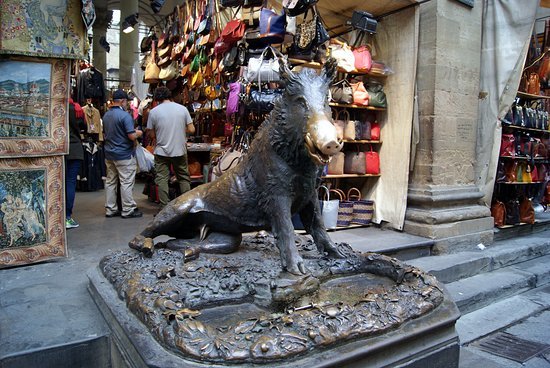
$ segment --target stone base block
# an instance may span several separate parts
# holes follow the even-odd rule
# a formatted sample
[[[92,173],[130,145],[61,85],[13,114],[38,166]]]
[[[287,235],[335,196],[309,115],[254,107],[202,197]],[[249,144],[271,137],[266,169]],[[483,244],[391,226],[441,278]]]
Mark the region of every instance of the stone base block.
[[[265,366],[274,367],[393,367],[458,367],[459,353],[459,342],[454,326],[460,314],[446,291],[444,302],[430,313],[407,322],[395,329],[383,334],[354,340],[322,350],[301,355],[294,358],[276,362],[266,362]],[[191,368],[208,367],[226,367],[232,364],[216,364],[188,359],[169,351],[156,341],[148,330],[128,309],[109,282],[97,268],[88,271],[90,292],[112,331],[113,344],[116,348],[114,367],[187,367]],[[263,364],[254,364],[255,368]]]

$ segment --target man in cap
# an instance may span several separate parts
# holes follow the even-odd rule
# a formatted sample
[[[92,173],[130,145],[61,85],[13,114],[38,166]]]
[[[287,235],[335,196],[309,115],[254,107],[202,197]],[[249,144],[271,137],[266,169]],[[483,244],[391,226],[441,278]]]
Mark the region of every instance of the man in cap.
[[[144,214],[137,209],[137,205],[133,198],[133,190],[137,168],[134,144],[137,139],[143,135],[142,131],[135,129],[133,120],[129,113],[126,111],[128,96],[125,91],[118,89],[113,94],[113,102],[109,110],[105,114],[103,118],[104,138],[104,147],[107,171],[107,176],[105,186],[105,199],[106,217],[122,216],[122,218],[131,218],[140,217]],[[117,205],[117,198],[118,184],[120,184],[120,194],[122,207],[120,210]]]

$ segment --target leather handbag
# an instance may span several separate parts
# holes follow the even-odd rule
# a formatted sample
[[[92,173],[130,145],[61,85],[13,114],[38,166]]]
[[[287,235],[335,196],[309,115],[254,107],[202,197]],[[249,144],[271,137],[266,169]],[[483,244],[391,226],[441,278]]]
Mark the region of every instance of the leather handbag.
[[[500,156],[515,157],[515,139],[513,134],[502,134],[501,141],[500,152]]]
[[[529,198],[525,197],[521,200],[521,201],[519,205],[519,211],[520,221],[521,223],[534,224],[535,222],[535,213],[534,208],[532,202]]]
[[[262,8],[261,10],[259,26],[260,32],[260,37],[266,46],[267,45],[282,43],[284,39],[285,34],[286,16],[284,13],[280,15],[271,10],[266,8]]]
[[[304,13],[312,6],[317,3],[318,0],[283,0],[282,4],[287,14],[292,17],[296,17],[296,16]]]
[[[263,88],[261,91],[255,88],[250,90],[245,100],[245,105],[248,110],[260,113],[267,113],[271,111],[274,106],[274,102],[276,98],[282,95],[282,90],[278,89],[269,89]]]
[[[506,216],[505,224],[508,225],[515,225],[520,223],[519,205],[519,201],[516,199],[512,199],[505,202]]]
[[[296,25],[296,34],[294,38],[294,42],[298,48],[302,49],[306,49],[310,48],[313,44],[316,38],[317,30],[317,15],[315,11],[312,12],[313,16],[309,19],[307,19],[309,10],[305,12],[303,23]]]
[[[365,152],[345,152],[344,173],[347,174],[358,174],[362,175],[366,174],[366,161]]]
[[[321,186],[320,188],[323,192],[322,199],[320,200],[322,209],[321,214],[324,225],[326,229],[335,229],[337,226],[338,213],[340,200],[338,199],[331,199],[329,189],[325,186]]]
[[[345,110],[340,110],[336,115],[336,120],[335,118],[334,123],[337,133],[337,135],[338,139],[343,140],[344,138],[344,131],[346,122],[349,120],[349,113],[348,111],[344,109]],[[343,116],[340,114],[344,114]]]
[[[365,45],[356,48],[353,50],[354,60],[354,65],[356,70],[360,72],[369,72],[372,66],[372,58],[370,48]]]
[[[276,82],[280,80],[279,69],[279,61],[277,58],[277,51],[270,46],[265,48],[259,58],[250,58],[248,64],[245,76],[246,80],[250,82],[257,82],[259,86],[262,82]],[[266,54],[271,51],[272,58],[268,59]]]
[[[174,61],[172,63],[168,64],[168,66],[161,68],[160,72],[159,73],[159,79],[166,81],[167,81],[171,80],[177,77],[178,73],[177,63],[178,62]]]
[[[374,212],[374,201],[362,199],[362,195],[360,189],[353,187],[348,190],[347,197],[349,201],[353,202],[353,215],[351,223],[363,225],[368,225],[372,220]]]
[[[355,70],[355,58],[351,49],[347,44],[344,43],[340,44],[333,44],[329,45],[329,49],[332,57],[336,59],[338,67],[342,69],[347,72],[351,72]]]
[[[383,108],[387,108],[387,100],[386,95],[383,89],[383,85],[381,83],[370,81],[365,87],[369,97],[368,104],[369,106]]]
[[[381,140],[380,139],[380,125],[377,121],[371,123],[371,135],[370,140],[377,141]]]
[[[505,167],[504,167],[506,179],[506,182],[517,182],[517,162],[515,161],[510,161],[505,163]]]
[[[362,81],[361,81],[354,83],[350,83],[352,87],[353,95],[353,103],[357,105],[361,105],[365,106],[369,105],[369,94],[366,89]]]
[[[370,151],[365,152],[366,166],[366,174],[375,175],[381,174],[380,173],[380,158],[378,152],[374,151],[373,150],[371,145],[370,150]]]
[[[497,200],[492,204],[491,209],[491,215],[494,219],[494,225],[497,227],[502,227],[505,225],[506,217],[506,208],[504,203],[500,201]]]
[[[152,45],[151,57],[150,61],[147,65],[144,74],[144,82],[147,83],[158,83],[159,79],[160,69],[156,63],[156,49],[155,42],[153,42]]]
[[[539,75],[533,72],[528,75],[526,91],[528,94],[539,95],[540,93],[540,84]]]
[[[222,154],[212,161],[211,166],[213,167],[212,172],[212,180],[214,180],[233,167],[235,167],[242,159],[247,152],[250,144],[250,137],[248,132],[245,132],[239,139],[235,141],[233,145],[228,149],[225,150]]]
[[[233,19],[226,24],[221,33],[220,37],[223,42],[232,45],[238,42],[244,35],[246,27],[245,23],[241,20],[237,19]]]
[[[330,35],[324,25],[324,23],[320,15],[318,14],[316,6],[313,6],[314,10],[317,14],[316,21],[316,30],[315,45],[319,45],[323,44],[331,39]]]
[[[344,128],[343,139],[346,140],[354,140],[358,137],[356,135],[357,131],[356,126],[356,122],[355,120],[346,120],[345,123]],[[348,118],[349,119],[349,115]]]
[[[330,88],[331,98],[334,102],[342,104],[351,104],[353,101],[353,93],[351,85],[347,79],[343,79],[331,85]]]
[[[345,156],[344,152],[339,152],[334,155],[333,155],[328,164],[327,170],[327,174],[330,175],[340,175],[344,174],[344,170]]]

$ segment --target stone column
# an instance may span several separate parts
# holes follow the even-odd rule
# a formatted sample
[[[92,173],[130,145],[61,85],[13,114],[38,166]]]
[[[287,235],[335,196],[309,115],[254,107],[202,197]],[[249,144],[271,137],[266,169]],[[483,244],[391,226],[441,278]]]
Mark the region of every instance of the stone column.
[[[107,31],[108,22],[107,15],[108,13],[106,0],[94,1],[94,5],[96,13],[96,19],[93,25],[93,51],[92,60],[94,67],[98,70],[105,76],[107,75],[106,56],[106,51],[99,43],[101,37],[106,37]]]
[[[132,68],[139,56],[138,51],[139,33],[137,23],[133,32],[127,34],[122,32],[122,25],[125,18],[130,15],[138,13],[138,0],[126,0],[120,2],[121,17],[120,20],[120,44],[119,67],[119,71],[120,85],[124,87],[130,87],[130,83],[132,74]]]
[[[420,29],[417,80],[420,127],[420,142],[417,147],[414,168],[409,181],[408,202],[404,230],[409,233],[435,239],[434,253],[455,252],[479,243],[488,244],[493,243],[493,221],[488,208],[480,204],[482,194],[475,184],[474,171],[476,156],[476,133],[478,122],[478,105],[480,68],[482,3],[478,0],[471,9],[455,0],[436,0],[420,5]]]

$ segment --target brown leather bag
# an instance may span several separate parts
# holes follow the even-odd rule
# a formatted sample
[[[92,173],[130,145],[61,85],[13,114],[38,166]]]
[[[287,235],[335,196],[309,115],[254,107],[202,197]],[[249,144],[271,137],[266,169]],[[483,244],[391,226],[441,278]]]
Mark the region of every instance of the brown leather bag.
[[[532,72],[528,75],[526,92],[530,94],[537,95],[541,94],[540,93],[540,83],[539,76],[536,72]]]
[[[534,208],[530,199],[526,197],[521,201],[520,206],[520,221],[523,223],[534,224],[535,220],[535,215]]]
[[[156,63],[156,46],[154,40],[152,43],[151,59],[149,63],[147,64],[144,75],[144,79],[143,79],[145,83],[158,83],[159,79],[159,77],[160,69]]]
[[[503,202],[497,200],[492,204],[491,209],[491,215],[494,219],[494,225],[497,227],[501,227],[505,225],[506,214],[506,210],[505,205]]]

